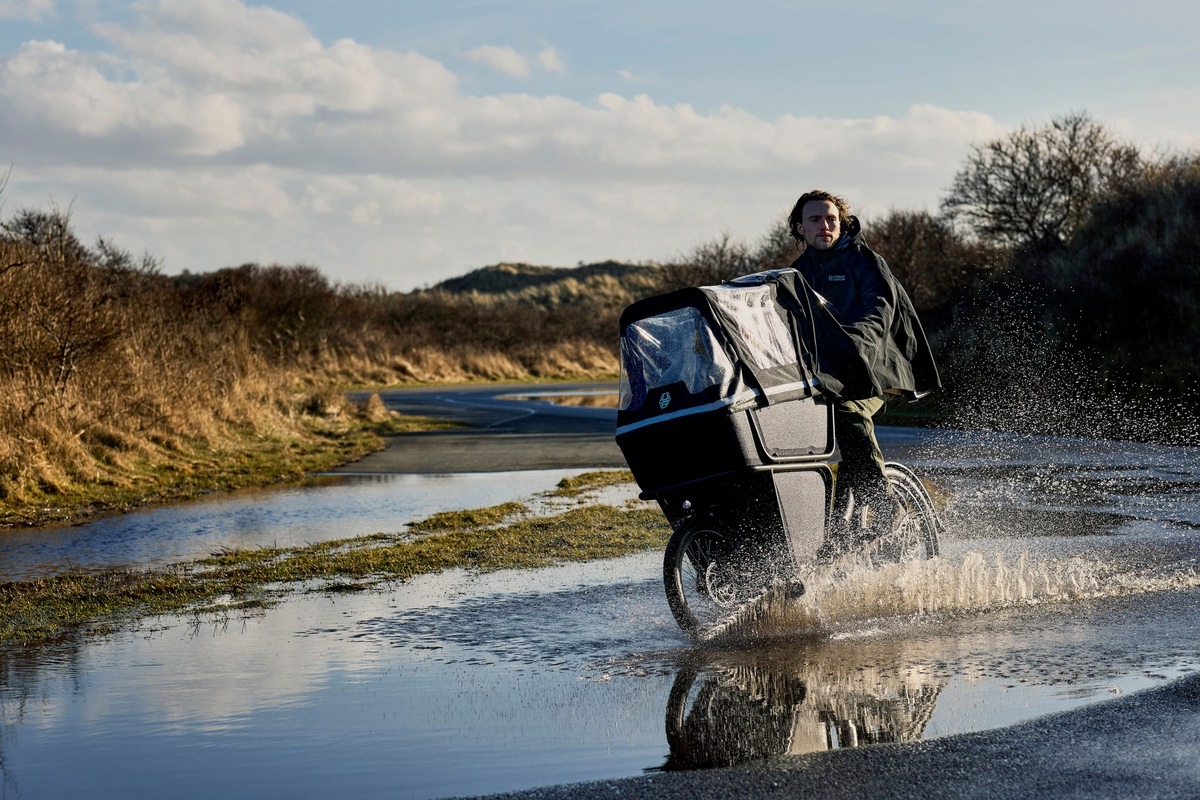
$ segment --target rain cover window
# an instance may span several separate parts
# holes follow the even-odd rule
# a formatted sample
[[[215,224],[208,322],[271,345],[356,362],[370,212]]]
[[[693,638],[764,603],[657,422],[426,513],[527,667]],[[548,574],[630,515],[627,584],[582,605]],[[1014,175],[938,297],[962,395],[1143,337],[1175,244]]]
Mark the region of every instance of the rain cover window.
[[[704,288],[714,305],[718,307],[732,333],[746,344],[746,357],[762,370],[794,364],[797,360],[797,353],[791,332],[777,311],[777,306],[770,287],[766,285],[744,286],[726,284]]]
[[[693,395],[714,387],[728,387],[735,378],[735,367],[718,334],[698,308],[688,306],[654,316],[645,318],[627,325],[621,336],[621,353],[622,363],[619,405],[620,410],[635,410],[641,408],[650,388],[681,384]]]
[[[729,413],[812,396],[819,391],[819,380],[802,333],[811,329],[806,310],[790,288],[791,271],[757,273],[721,285],[685,288],[639,300],[625,309],[621,317],[621,372],[618,430],[721,409]]]

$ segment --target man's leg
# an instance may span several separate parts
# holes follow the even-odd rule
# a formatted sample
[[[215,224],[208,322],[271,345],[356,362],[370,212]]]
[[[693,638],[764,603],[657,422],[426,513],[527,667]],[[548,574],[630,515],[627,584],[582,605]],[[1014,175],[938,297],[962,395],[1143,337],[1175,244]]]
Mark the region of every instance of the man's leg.
[[[837,467],[837,477],[830,537],[841,540],[834,545],[835,550],[850,547],[874,531],[886,530],[890,525],[893,514],[893,503],[884,470],[884,458],[875,436],[873,418],[885,405],[884,397],[876,397],[863,400],[843,401],[834,405],[835,430],[841,459]],[[875,521],[870,531],[865,529],[864,510],[869,505]]]

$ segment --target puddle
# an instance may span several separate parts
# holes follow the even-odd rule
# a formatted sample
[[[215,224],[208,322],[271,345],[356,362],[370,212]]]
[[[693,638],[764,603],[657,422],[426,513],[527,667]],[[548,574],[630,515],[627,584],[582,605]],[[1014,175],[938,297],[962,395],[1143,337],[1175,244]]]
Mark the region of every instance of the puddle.
[[[592,408],[616,409],[619,404],[619,395],[615,388],[605,388],[603,389],[561,391],[549,390],[501,395],[497,395],[496,399],[503,400],[530,401],[539,401],[561,406]]]
[[[1200,591],[1076,603],[1070,609],[1005,611],[926,624],[901,620],[890,629],[732,649],[694,649],[679,634],[662,601],[658,554],[643,554],[605,562],[478,576],[457,572],[417,579],[387,591],[348,596],[304,595],[267,613],[219,618],[161,618],[105,640],[61,645],[35,659],[6,653],[0,768],[7,797],[87,796],[260,797],[324,798],[351,790],[359,798],[427,798],[485,793],[675,769],[742,763],[778,755],[954,734],[1004,725],[1160,684],[1199,666],[1192,635],[1200,618]]]
[[[157,565],[200,558],[227,548],[286,547],[374,533],[402,531],[406,523],[443,510],[489,506],[550,490],[562,479],[588,470],[541,471],[431,475],[324,475],[292,488],[236,492],[178,505],[153,507],[79,524],[0,532],[0,580],[16,580],[60,571],[130,565]]]
[[[1004,726],[1156,686],[1200,668],[1193,635],[1200,622],[1200,460],[1193,449],[1038,439],[905,434],[889,453],[923,467],[950,499],[942,559],[812,587],[807,611],[781,621],[773,639],[694,648],[677,629],[663,598],[661,552],[537,570],[477,575],[454,571],[359,594],[299,595],[267,612],[156,618],[103,639],[78,638],[39,648],[0,651],[0,774],[4,798],[153,796],[429,798],[490,793],[665,770],[747,763],[784,754],[932,738]],[[283,492],[255,493],[132,515],[54,532],[61,542],[4,564],[6,570],[127,558],[172,560],[224,546],[295,543],[400,528],[404,521],[442,510],[530,499],[573,471],[461,476],[348,477]]]

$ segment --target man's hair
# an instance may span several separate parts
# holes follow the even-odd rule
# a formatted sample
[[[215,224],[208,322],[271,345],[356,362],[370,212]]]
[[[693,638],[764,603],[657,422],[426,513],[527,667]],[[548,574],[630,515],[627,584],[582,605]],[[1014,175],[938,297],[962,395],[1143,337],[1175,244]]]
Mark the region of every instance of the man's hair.
[[[829,201],[837,208],[839,216],[839,223],[843,230],[849,225],[850,209],[848,202],[843,198],[823,190],[815,189],[807,192],[800,196],[788,217],[788,229],[792,236],[796,238],[795,225],[803,221],[803,208],[809,201]]]

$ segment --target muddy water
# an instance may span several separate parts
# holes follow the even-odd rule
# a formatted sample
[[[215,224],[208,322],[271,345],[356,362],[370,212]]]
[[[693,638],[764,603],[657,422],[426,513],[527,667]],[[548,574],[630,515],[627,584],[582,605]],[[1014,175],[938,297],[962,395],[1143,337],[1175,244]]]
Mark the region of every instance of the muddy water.
[[[674,769],[691,769],[835,748],[907,741],[1002,726],[1147,688],[1195,670],[1200,664],[1195,635],[1200,618],[1200,467],[1194,450],[1049,439],[938,437],[893,431],[888,451],[934,476],[951,501],[942,559],[909,567],[853,573],[827,585],[813,584],[803,603],[773,621],[775,640],[694,648],[678,633],[662,598],[660,553],[591,564],[479,576],[449,572],[362,595],[305,595],[269,612],[245,616],[154,619],[111,637],[5,654],[0,757],[5,797],[136,796],[445,797]]]

